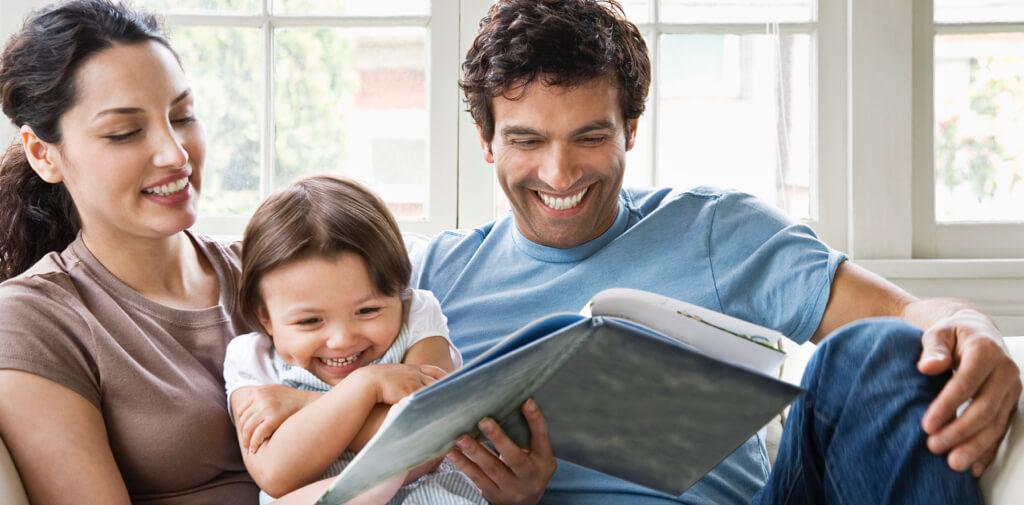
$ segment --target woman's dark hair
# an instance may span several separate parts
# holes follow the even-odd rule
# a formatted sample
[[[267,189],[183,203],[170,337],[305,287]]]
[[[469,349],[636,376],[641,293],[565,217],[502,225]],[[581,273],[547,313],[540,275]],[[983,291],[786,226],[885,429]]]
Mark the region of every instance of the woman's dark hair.
[[[0,57],[0,104],[4,113],[16,127],[29,126],[39,138],[48,143],[58,144],[62,138],[58,119],[76,103],[76,73],[86,60],[97,53],[116,44],[130,44],[153,41],[171,49],[157,19],[110,0],[73,0],[59,3],[35,12],[27,18],[22,28],[9,39]],[[0,162],[0,281],[16,276],[49,252],[63,250],[76,236],[80,228],[79,219],[70,195],[63,184],[49,184],[38,177],[29,164],[19,141],[7,148]]]
[[[492,140],[494,132],[492,98],[501,96],[516,100],[516,93],[539,77],[545,85],[573,87],[599,77],[608,77],[618,90],[621,111],[625,120],[638,119],[643,112],[651,77],[650,63],[645,42],[637,27],[627,20],[617,0],[498,0],[481,21],[478,33],[462,65],[463,77],[460,83],[470,113],[487,141]]]
[[[271,271],[294,261],[314,257],[334,258],[343,253],[353,253],[364,259],[372,283],[379,294],[386,296],[400,295],[408,286],[411,275],[411,264],[397,223],[383,201],[367,188],[352,180],[328,176],[316,176],[303,179],[269,196],[257,209],[246,228],[242,243],[242,269],[238,305],[241,315],[251,328],[264,329],[258,316],[263,300],[259,285],[262,277]]]

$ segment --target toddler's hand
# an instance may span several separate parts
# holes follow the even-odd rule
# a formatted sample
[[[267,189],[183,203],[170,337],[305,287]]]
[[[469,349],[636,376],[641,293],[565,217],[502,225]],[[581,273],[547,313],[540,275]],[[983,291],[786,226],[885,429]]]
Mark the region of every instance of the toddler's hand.
[[[430,385],[447,374],[443,369],[430,365],[390,364],[372,365],[359,369],[369,381],[376,393],[376,402],[391,405],[397,403],[403,398],[426,386]]]
[[[238,414],[239,438],[243,445],[243,449],[255,453],[286,419],[322,394],[301,391],[282,385],[265,385],[249,388],[246,392],[248,397]]]

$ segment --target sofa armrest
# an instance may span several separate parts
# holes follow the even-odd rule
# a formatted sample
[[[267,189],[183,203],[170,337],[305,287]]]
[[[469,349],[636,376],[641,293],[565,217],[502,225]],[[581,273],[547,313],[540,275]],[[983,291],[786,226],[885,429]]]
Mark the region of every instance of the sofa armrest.
[[[1020,401],[1008,435],[1002,445],[995,461],[982,477],[981,482],[983,492],[987,505],[1004,505],[1019,504],[1024,492],[1024,460],[1024,401]],[[1006,341],[1011,355],[1023,372],[1024,370],[1024,336],[1008,337]]]

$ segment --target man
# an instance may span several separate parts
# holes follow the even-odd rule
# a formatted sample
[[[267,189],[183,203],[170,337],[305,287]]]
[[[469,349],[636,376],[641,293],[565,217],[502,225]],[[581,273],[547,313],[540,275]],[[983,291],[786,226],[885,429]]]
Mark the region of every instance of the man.
[[[517,327],[551,311],[577,311],[593,294],[607,287],[633,287],[661,293],[779,330],[797,342],[823,342],[802,383],[808,393],[793,405],[777,464],[770,476],[763,442],[756,435],[681,497],[670,497],[561,461],[555,466],[542,417],[529,401],[524,411],[534,433],[531,448],[519,449],[490,421],[480,423],[496,452],[464,437],[449,457],[496,503],[562,503],[757,503],[978,502],[976,479],[991,461],[1022,389],[1017,371],[990,319],[960,301],[919,300],[856,265],[818,240],[812,231],[748,195],[704,187],[688,191],[621,189],[626,152],[632,147],[650,80],[650,66],[642,36],[613,0],[501,0],[491,8],[463,65],[463,91],[477,126],[485,159],[495,165],[497,177],[512,207],[512,214],[475,230],[446,232],[433,239],[413,280],[416,287],[432,290],[441,302],[455,340],[468,361]],[[957,418],[956,408],[970,398],[973,403]],[[839,328],[876,315],[903,319],[877,319]]]

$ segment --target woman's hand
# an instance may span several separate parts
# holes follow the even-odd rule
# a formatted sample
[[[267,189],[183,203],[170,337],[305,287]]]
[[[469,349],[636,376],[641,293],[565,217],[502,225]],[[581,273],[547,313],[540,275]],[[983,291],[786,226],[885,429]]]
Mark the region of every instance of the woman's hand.
[[[370,383],[374,389],[377,402],[393,405],[418,390],[437,381],[447,375],[444,370],[436,366],[422,364],[418,365],[402,364],[382,364],[363,367],[354,372]]]
[[[457,448],[449,452],[448,459],[472,480],[480,489],[484,497],[489,503],[501,505],[532,505],[538,502],[555,471],[557,464],[551,449],[546,423],[535,402],[531,399],[526,402],[522,409],[531,432],[530,449],[521,449],[509,438],[494,420],[488,418],[481,421],[479,427],[496,449],[497,455],[472,438],[463,435],[457,442]]]
[[[323,393],[307,392],[281,385],[266,385],[241,388],[232,393],[232,399],[237,401],[240,406],[237,410],[239,437],[243,450],[255,454],[285,420],[293,414],[321,396]]]

